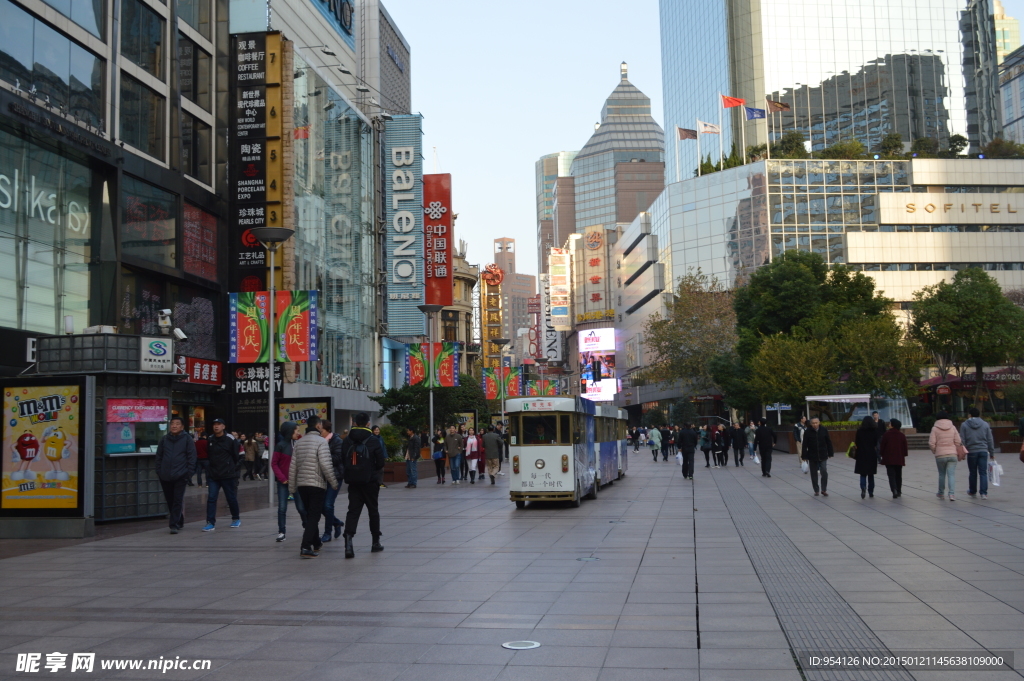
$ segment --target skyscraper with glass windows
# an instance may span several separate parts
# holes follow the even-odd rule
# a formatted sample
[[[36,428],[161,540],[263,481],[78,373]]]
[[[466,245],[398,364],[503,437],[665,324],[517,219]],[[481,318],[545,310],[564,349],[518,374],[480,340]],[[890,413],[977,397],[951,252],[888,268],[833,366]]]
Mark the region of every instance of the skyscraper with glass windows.
[[[726,149],[740,140],[743,125],[748,146],[795,130],[815,149],[820,149],[845,139],[857,139],[876,150],[886,133],[899,133],[905,143],[928,136],[944,147],[953,133],[967,136],[974,151],[999,134],[996,40],[993,0],[855,0],[845,3],[812,3],[789,0],[716,0],[695,5],[674,0],[660,0],[660,10],[666,130],[695,127],[695,119],[717,124],[721,94],[744,98],[749,106],[764,110],[766,97],[789,108],[764,119],[741,123],[742,106],[725,110],[723,141]],[[683,146],[680,164],[687,169],[696,165],[694,146]],[[670,178],[676,178],[674,153],[667,157]]]
[[[542,156],[536,163],[537,225],[538,249],[538,273],[546,273],[548,268],[547,256],[549,247],[561,247],[573,229],[565,229],[563,225],[556,224],[554,217],[554,196],[555,186],[559,178],[569,177],[572,162],[578,152],[574,151],[562,151]]]

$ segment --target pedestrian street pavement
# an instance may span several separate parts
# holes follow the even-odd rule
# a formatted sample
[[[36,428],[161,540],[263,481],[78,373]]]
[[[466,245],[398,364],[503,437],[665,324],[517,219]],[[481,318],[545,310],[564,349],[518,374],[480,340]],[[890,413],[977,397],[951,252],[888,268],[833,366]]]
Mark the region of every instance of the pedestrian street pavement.
[[[534,504],[518,511],[509,500],[504,476],[494,485],[437,485],[428,477],[414,490],[395,485],[381,491],[384,553],[371,554],[365,514],[355,539],[357,556],[345,561],[342,542],[330,542],[316,560],[299,559],[299,519],[291,508],[287,541],[275,544],[276,509],[243,511],[243,527],[231,530],[224,516],[213,533],[201,533],[203,508],[191,500],[186,506],[186,529],[179,535],[152,529],[0,559],[0,679],[57,678],[283,681],[288,679],[375,681],[791,681],[827,679],[1009,680],[1023,676],[1009,667],[977,671],[886,666],[885,655],[970,655],[986,659],[1013,652],[1024,669],[1024,468],[1015,455],[1003,455],[1004,482],[983,501],[968,498],[966,465],[957,466],[957,502],[936,499],[935,463],[930,453],[914,451],[909,458],[902,499],[893,500],[883,470],[874,497],[862,500],[850,459],[831,459],[829,497],[815,497],[795,455],[776,454],[771,478],[763,478],[755,465],[707,470],[699,460],[694,482],[683,480],[678,465],[631,453],[628,474],[576,509],[560,503]],[[811,665],[809,657],[870,656],[872,669],[829,669]],[[146,670],[147,660],[209,660],[209,669]],[[94,671],[69,671],[74,653],[94,653]],[[100,670],[103,661],[143,659],[143,669]],[[67,655],[67,667],[50,673],[43,666],[52,652]],[[533,650],[506,650],[501,643],[524,640],[541,643]],[[33,654],[41,654],[38,672],[16,671]]]

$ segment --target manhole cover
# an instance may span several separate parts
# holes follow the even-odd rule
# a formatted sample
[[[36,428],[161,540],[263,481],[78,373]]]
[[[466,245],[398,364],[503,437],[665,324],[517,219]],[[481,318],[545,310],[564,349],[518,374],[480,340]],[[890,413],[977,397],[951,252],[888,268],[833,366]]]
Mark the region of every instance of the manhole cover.
[[[582,557],[575,559],[578,561],[597,561],[601,559],[597,557],[596,557]]]
[[[529,641],[513,641],[501,644],[503,648],[514,650],[525,650],[539,648],[541,644],[539,642]]]

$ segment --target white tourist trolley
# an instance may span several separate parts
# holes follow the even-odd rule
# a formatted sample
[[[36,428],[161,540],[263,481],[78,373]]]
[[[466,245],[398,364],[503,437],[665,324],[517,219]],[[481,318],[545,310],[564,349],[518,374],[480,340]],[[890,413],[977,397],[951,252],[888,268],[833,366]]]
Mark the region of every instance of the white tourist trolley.
[[[622,477],[628,468],[628,449],[626,445],[626,412],[614,407],[597,405],[593,402],[577,397],[538,397],[509,399],[506,408],[510,424],[510,455],[512,466],[510,481],[510,496],[518,508],[523,508],[527,501],[546,500],[566,500],[578,507],[582,498],[596,499],[600,487]]]

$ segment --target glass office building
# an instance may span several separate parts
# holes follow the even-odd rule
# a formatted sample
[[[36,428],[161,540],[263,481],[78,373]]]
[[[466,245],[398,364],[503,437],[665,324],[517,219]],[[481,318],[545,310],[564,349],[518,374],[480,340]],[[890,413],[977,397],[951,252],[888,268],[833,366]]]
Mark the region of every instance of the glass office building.
[[[740,141],[740,124],[744,125],[748,146],[795,130],[817,150],[843,139],[858,139],[875,150],[886,133],[900,133],[905,143],[928,136],[944,146],[952,133],[967,136],[973,151],[1000,134],[997,71],[996,39],[992,0],[857,0],[847,3],[812,3],[777,0],[715,1],[696,5],[666,0],[660,1],[665,128],[694,128],[696,119],[718,123],[720,93],[746,99],[750,107],[765,108],[765,97],[790,107],[766,119],[741,123],[739,107],[725,111],[724,148]],[[683,146],[681,163],[684,179],[695,164],[695,147]],[[668,154],[668,177],[676,178],[674,154]]]

